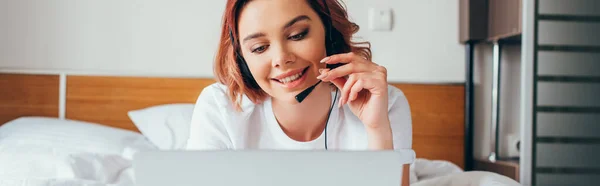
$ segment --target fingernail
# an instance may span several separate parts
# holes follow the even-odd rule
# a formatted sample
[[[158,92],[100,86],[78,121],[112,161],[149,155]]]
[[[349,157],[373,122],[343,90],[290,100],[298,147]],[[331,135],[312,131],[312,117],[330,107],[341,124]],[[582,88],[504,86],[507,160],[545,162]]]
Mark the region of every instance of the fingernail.
[[[331,57],[327,57],[323,58],[320,62],[321,63],[323,63],[329,60],[330,58]]]
[[[327,77],[328,74],[326,73],[330,70],[328,69],[319,69],[320,75],[316,78],[321,79]]]
[[[327,76],[327,74],[323,74],[319,76],[318,79],[324,80]]]
[[[321,79],[327,75],[325,74],[319,74],[321,75],[317,76],[317,79]]]

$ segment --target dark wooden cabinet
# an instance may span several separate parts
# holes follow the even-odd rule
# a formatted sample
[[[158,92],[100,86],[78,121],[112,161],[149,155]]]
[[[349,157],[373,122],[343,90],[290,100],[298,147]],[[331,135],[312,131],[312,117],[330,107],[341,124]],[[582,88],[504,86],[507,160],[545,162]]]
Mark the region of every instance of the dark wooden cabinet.
[[[522,18],[523,0],[459,0],[459,41],[464,44],[465,48],[466,69],[465,88],[465,126],[466,130],[465,139],[466,166],[465,170],[479,170],[495,172],[519,181],[519,160],[511,161],[497,156],[498,152],[498,141],[493,141],[489,148],[492,149],[487,160],[476,160],[472,157],[473,149],[473,127],[475,122],[474,117],[475,94],[473,77],[474,75],[474,55],[476,45],[482,43],[493,44],[494,51],[490,51],[493,63],[492,88],[492,101],[493,108],[491,116],[493,116],[492,122],[494,122],[491,139],[499,139],[493,134],[498,135],[499,125],[499,117],[500,81],[501,54],[502,50],[501,46],[510,43],[520,43],[522,30]]]
[[[502,39],[515,37],[520,35],[522,31],[522,0],[488,0],[488,12],[489,10],[488,19],[488,40],[492,41]]]
[[[459,0],[459,40],[461,43],[465,43],[469,41],[486,40],[488,33],[488,7],[487,0]]]
[[[459,0],[459,40],[461,43],[465,43],[469,41],[478,41],[482,40],[493,41],[507,39],[512,40],[520,38],[522,30],[522,0]]]
[[[475,160],[474,163],[474,170],[485,171],[494,172],[503,175],[512,179],[518,182],[520,181],[519,172],[519,162],[517,161],[509,160],[503,161],[505,160],[500,160],[495,162],[491,162],[487,160]]]

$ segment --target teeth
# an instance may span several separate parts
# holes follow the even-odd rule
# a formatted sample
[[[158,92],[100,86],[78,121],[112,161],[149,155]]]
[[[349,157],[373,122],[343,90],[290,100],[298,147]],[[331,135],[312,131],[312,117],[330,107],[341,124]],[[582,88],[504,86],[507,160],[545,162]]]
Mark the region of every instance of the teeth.
[[[280,79],[281,82],[285,84],[298,79],[298,78],[302,76],[302,73],[299,73],[291,76],[285,77],[287,78]]]

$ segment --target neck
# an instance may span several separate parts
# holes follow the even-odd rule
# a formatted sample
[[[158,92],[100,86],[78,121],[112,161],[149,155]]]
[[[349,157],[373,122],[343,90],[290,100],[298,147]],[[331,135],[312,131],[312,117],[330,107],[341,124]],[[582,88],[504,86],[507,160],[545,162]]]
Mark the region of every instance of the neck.
[[[273,99],[273,111],[278,122],[286,134],[291,138],[297,141],[310,141],[319,137],[324,130],[332,100],[331,99],[331,89],[329,84],[325,83],[322,83],[318,85],[302,103],[290,104],[279,100]]]

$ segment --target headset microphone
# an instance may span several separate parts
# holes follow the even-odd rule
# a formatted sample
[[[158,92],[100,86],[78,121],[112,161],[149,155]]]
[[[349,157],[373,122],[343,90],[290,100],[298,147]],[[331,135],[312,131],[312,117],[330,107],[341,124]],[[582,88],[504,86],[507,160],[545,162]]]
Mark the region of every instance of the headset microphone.
[[[310,87],[309,87],[297,95],[296,94],[295,98],[300,104],[313,90],[321,81],[320,79],[316,84]]]
[[[300,93],[295,96],[295,99],[300,103],[311,93],[316,86],[322,82],[322,80],[319,80],[316,84],[311,86],[304,90]],[[337,64],[329,64],[328,63],[327,68],[332,69],[336,68],[339,66],[343,65],[343,63],[339,63]]]

